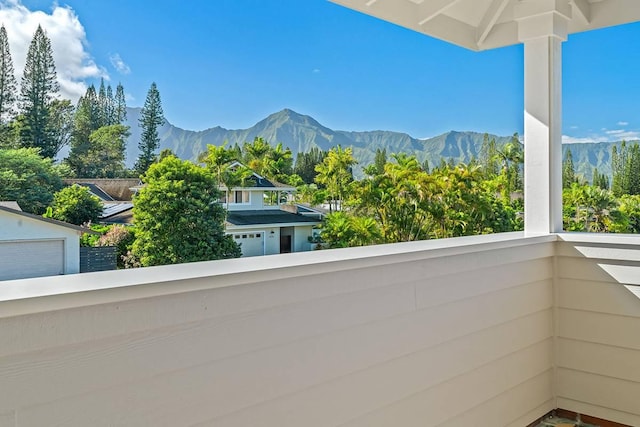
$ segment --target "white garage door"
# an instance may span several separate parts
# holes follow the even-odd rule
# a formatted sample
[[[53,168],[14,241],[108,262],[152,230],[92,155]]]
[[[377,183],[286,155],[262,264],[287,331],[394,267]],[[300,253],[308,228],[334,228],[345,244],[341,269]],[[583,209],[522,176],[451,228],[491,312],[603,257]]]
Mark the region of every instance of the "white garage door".
[[[46,276],[64,274],[64,240],[48,240],[41,241],[0,242],[0,280],[6,280]]]
[[[236,243],[241,244],[242,256],[244,257],[257,256],[264,255],[264,232],[251,232],[249,233],[236,233],[232,234],[233,238]]]

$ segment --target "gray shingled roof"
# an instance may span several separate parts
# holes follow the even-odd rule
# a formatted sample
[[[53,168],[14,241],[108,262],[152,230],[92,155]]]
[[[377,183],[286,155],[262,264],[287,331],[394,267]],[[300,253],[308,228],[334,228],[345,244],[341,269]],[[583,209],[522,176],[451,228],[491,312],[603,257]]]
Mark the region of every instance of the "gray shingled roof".
[[[250,225],[278,224],[293,223],[302,223],[317,224],[321,222],[320,220],[297,214],[280,210],[253,210],[249,211],[228,211],[227,222],[233,225],[239,226]]]

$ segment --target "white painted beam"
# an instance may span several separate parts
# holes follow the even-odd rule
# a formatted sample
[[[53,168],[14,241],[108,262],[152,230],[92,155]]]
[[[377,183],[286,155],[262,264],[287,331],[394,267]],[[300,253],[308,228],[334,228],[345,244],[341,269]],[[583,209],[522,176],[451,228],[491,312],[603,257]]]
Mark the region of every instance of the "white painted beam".
[[[587,0],[572,0],[572,7],[574,12],[579,16],[588,24],[590,23],[591,19],[591,6]]]
[[[423,25],[442,13],[447,9],[460,1],[458,0],[433,0],[431,1],[424,2],[418,6],[418,19],[419,17],[418,25]]]
[[[482,45],[500,17],[510,0],[493,0],[489,6],[478,27],[477,31],[478,35],[477,42],[480,47]]]

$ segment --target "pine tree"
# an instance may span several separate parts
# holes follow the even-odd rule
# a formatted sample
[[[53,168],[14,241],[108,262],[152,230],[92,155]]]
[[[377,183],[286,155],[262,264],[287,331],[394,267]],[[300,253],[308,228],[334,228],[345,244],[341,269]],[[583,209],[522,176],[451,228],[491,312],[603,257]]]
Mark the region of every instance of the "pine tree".
[[[114,108],[115,124],[124,124],[127,115],[126,110],[126,102],[124,90],[122,84],[119,83],[116,89],[115,97],[114,102]]]
[[[18,129],[21,144],[25,147],[31,147],[40,148],[42,156],[51,158],[55,157],[60,148],[51,131],[50,108],[59,91],[50,40],[42,28],[38,26],[28,50],[21,85],[20,108],[21,117]]]
[[[98,92],[98,128],[107,125],[108,121],[107,113],[108,107],[107,103],[106,88],[102,77],[100,85]]]
[[[105,108],[106,124],[108,126],[118,124],[117,119],[115,115],[115,101],[113,95],[113,91],[111,85],[108,85],[106,92],[106,104]]]
[[[572,153],[570,149],[568,149],[565,156],[565,160],[563,161],[562,174],[563,184],[563,188],[570,188],[572,183],[576,182],[575,169],[572,156]]]
[[[627,186],[626,190],[626,194],[635,195],[640,194],[640,147],[636,142],[631,148],[629,153],[628,160],[627,164],[625,168],[625,173],[626,177],[625,179]]]
[[[140,153],[134,169],[140,174],[144,174],[152,163],[154,162],[156,157],[155,152],[159,146],[160,139],[158,135],[158,127],[162,126],[165,122],[161,105],[160,94],[154,81],[149,89],[141,114],[139,121],[139,125],[142,129],[141,140],[138,146]]]
[[[13,117],[15,103],[17,99],[17,83],[15,78],[14,69],[9,47],[7,33],[3,24],[0,28],[0,126],[5,126]]]
[[[628,156],[626,144],[626,141],[623,140],[619,148],[614,145],[612,148],[612,179],[611,188],[615,196],[618,197],[628,192],[628,185],[627,164]]]

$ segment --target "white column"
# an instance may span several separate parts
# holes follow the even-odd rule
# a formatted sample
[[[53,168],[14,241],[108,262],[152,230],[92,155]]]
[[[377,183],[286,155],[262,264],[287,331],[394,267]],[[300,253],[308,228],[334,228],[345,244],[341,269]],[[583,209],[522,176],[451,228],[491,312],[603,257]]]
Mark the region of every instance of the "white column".
[[[524,173],[525,235],[535,235],[552,233],[562,231],[562,70],[561,44],[567,38],[567,26],[571,11],[569,0],[523,0],[517,7],[519,38],[524,44],[524,108],[524,150],[525,156]]]

